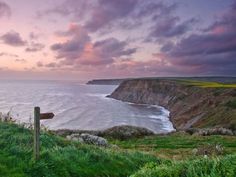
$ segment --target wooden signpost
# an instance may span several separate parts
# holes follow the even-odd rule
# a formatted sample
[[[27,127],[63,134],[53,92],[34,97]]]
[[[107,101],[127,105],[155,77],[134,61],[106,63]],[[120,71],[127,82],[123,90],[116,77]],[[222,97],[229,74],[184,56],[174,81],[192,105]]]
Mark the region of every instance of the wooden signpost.
[[[39,159],[40,151],[40,120],[47,119],[51,119],[55,116],[54,115],[53,113],[42,113],[41,115],[40,111],[40,107],[35,107],[34,110],[34,156],[35,160],[38,160]]]

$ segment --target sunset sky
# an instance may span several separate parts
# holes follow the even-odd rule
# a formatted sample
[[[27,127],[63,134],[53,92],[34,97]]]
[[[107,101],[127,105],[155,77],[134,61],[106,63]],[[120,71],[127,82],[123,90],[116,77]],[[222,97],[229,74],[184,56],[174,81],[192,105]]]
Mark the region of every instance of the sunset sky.
[[[0,0],[0,79],[60,79],[83,80],[95,78],[113,78],[136,77],[169,76],[217,76],[221,75],[230,76],[236,76],[236,0],[135,0],[20,0]]]

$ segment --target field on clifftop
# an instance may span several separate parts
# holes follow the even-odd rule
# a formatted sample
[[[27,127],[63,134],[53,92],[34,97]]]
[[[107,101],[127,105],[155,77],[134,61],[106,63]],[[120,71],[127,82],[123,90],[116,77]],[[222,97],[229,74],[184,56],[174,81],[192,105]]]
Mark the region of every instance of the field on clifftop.
[[[191,80],[187,80],[183,79],[184,80],[176,80],[179,82],[185,84],[189,86],[195,86],[205,88],[236,88],[236,84],[234,83],[227,83],[213,82],[207,81],[209,82],[205,81]]]
[[[41,132],[41,158],[36,164],[32,158],[33,136],[32,131],[21,126],[10,123],[0,122],[0,176],[7,177],[62,177],[78,177],[82,176],[86,177],[111,176],[191,176],[219,176],[234,177],[236,173],[236,137],[227,136],[196,137],[188,135],[177,134],[162,136],[152,136],[144,138],[132,139],[123,141],[111,139],[108,142],[118,145],[118,148],[102,148],[91,145],[83,145],[77,142],[71,142],[61,137],[45,132]],[[202,144],[220,142],[224,147],[224,151],[221,155],[204,158],[200,156],[191,155],[193,149]]]

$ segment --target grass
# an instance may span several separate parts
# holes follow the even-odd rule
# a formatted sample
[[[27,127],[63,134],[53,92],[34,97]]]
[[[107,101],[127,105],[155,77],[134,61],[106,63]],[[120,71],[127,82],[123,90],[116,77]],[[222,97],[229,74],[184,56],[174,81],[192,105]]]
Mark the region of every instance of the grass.
[[[179,160],[191,158],[193,154],[192,151],[193,149],[206,144],[221,144],[224,146],[225,150],[225,154],[232,154],[236,153],[236,137],[234,136],[222,136],[218,135],[210,136],[192,136],[187,134],[179,133],[175,133],[171,135],[159,135],[151,136],[143,138],[136,138],[124,141],[113,140],[113,144],[114,143],[121,147],[125,149],[130,149],[148,152],[158,157],[170,159],[175,159]]]
[[[195,174],[199,173],[206,174],[210,174],[207,176],[213,176],[212,174],[224,173],[226,177],[231,177],[233,172],[235,173],[236,168],[234,163],[227,162],[235,159],[235,155],[231,156],[227,154],[234,154],[236,145],[235,137],[211,136],[213,137],[194,137],[189,135],[177,134],[166,136],[152,136],[144,138],[125,140],[127,141],[109,140],[113,143],[116,144],[121,148],[101,148],[91,145],[82,145],[79,143],[67,141],[64,138],[53,135],[47,132],[42,132],[40,137],[41,141],[41,154],[40,159],[37,163],[32,159],[33,149],[33,138],[32,131],[21,126],[9,123],[0,122],[0,176],[7,177],[94,177],[107,176],[115,177],[132,176],[155,176],[156,172],[165,169],[169,171],[167,176],[185,176],[180,174],[185,168],[189,174]],[[188,157],[182,157],[180,162],[177,162],[172,158],[174,154],[186,152],[187,154],[200,143],[213,142],[221,142],[226,148],[226,152],[225,156],[206,159],[195,157],[190,158],[190,153]],[[179,172],[174,175],[174,171]],[[149,169],[150,165],[153,168]],[[227,170],[231,171],[228,174]],[[215,170],[217,167],[218,171]]]
[[[142,166],[148,162],[158,162],[159,159],[151,155],[133,151],[132,152],[121,150],[118,151],[114,149],[105,149],[87,145],[82,145],[78,143],[74,143],[67,141],[62,138],[46,133],[42,133],[40,138],[41,140],[41,158],[36,164],[32,158],[33,137],[31,131],[20,126],[7,123],[0,123],[0,176],[5,177],[24,177],[28,176],[37,177],[58,177],[62,176],[65,177],[78,176],[82,177],[105,176],[126,176],[130,175],[136,171]]]
[[[194,160],[186,161],[177,161],[158,164],[150,163],[146,165],[133,175],[131,176],[134,177],[187,177],[235,177],[236,175],[236,155],[231,155],[221,158],[216,158],[210,159],[206,158],[202,158]]]
[[[203,88],[236,88],[236,84],[228,84],[216,82],[208,82],[204,81],[188,80],[177,80],[178,82],[191,86],[195,86]]]

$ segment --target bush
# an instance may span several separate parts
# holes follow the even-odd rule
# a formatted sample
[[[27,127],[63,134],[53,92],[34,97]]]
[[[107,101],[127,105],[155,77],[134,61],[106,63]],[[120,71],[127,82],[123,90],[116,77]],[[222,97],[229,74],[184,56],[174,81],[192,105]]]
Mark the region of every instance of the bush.
[[[228,101],[226,104],[226,106],[231,108],[236,109],[236,99],[234,100]]]

